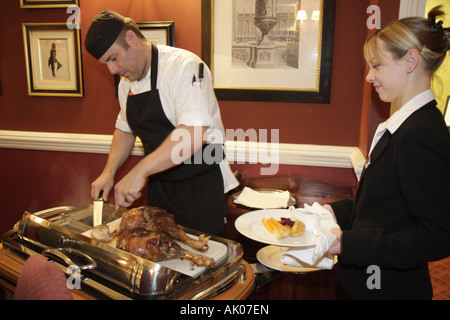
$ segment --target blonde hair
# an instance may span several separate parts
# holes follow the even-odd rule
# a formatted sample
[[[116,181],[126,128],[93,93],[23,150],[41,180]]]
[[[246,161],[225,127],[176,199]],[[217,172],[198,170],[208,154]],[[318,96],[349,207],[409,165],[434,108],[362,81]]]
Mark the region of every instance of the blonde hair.
[[[416,49],[421,55],[426,62],[425,67],[431,74],[435,73],[445,59],[447,52],[450,48],[450,33],[449,28],[442,28],[443,21],[436,22],[436,18],[445,14],[441,9],[442,6],[437,6],[428,12],[428,18],[410,17],[392,22],[369,38],[364,45],[364,55],[367,63],[371,64],[373,57],[379,62],[383,62],[383,56],[380,45],[379,40],[382,40],[385,44],[384,49],[390,52],[395,59],[400,59],[411,49]]]

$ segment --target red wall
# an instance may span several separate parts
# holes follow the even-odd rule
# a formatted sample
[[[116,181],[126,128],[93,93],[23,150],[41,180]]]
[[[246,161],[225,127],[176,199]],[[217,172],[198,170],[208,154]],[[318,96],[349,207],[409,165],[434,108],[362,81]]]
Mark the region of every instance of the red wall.
[[[368,0],[339,0],[337,4],[333,62],[331,104],[251,102],[225,101],[220,102],[225,127],[229,128],[256,129],[280,128],[280,143],[291,143],[353,146],[358,145],[364,72],[362,48],[367,32],[366,24]],[[69,16],[64,9],[21,9],[18,1],[0,1],[0,26],[3,31],[0,41],[0,79],[2,84],[0,129],[16,130],[80,133],[92,133],[111,134],[118,109],[117,101],[114,95],[114,84],[112,75],[82,48],[85,96],[81,98],[33,97],[27,95],[25,63],[21,23],[28,22],[65,22]],[[176,45],[201,55],[201,0],[135,0],[131,1],[115,0],[96,0],[94,1],[81,1],[81,32],[83,41],[89,23],[98,12],[106,8],[111,8],[138,21],[167,20],[175,20]],[[382,8],[382,17],[387,20],[396,17],[398,10],[398,1],[385,1]]]
[[[371,131],[376,127],[373,123],[386,116],[387,105],[372,102],[368,119],[362,119],[362,101],[372,97],[363,95],[364,71],[362,48],[367,34],[366,21],[368,17],[366,10],[370,4],[380,4],[383,25],[398,16],[399,0],[338,0],[336,10],[331,100],[329,104],[252,102],[238,101],[219,101],[225,128],[280,129],[280,143],[288,143],[351,146],[360,146],[361,123]],[[22,23],[39,22],[65,22],[69,16],[64,9],[21,9],[18,1],[0,1],[0,78],[2,93],[0,97],[0,130],[14,130],[77,133],[112,134],[118,109],[117,100],[114,96],[114,85],[113,76],[84,50],[84,45],[82,52],[85,96],[81,98],[28,97],[22,29]],[[0,214],[0,232],[8,229],[18,218],[23,210],[37,210],[61,204],[71,194],[81,195],[75,205],[89,202],[89,184],[100,172],[106,159],[105,155],[0,149],[0,163],[2,170],[0,185],[0,199],[4,207]],[[82,42],[88,26],[93,17],[102,10],[108,8],[115,10],[140,22],[169,20],[175,22],[176,46],[201,54],[201,0],[94,0],[88,1],[80,0]],[[286,166],[281,166],[280,175],[300,175],[340,184],[354,184],[355,180],[351,169],[338,169]],[[239,170],[245,172],[246,176],[257,174],[254,166],[240,166]],[[138,160],[133,157],[129,165]]]
[[[96,0],[94,1],[80,1],[81,13],[81,31],[83,46],[82,52],[85,96],[81,98],[35,97],[28,96],[27,91],[24,49],[22,31],[22,23],[39,22],[66,22],[70,15],[66,13],[66,9],[21,9],[18,1],[0,1],[0,26],[3,30],[0,42],[0,76],[2,88],[0,99],[1,110],[0,129],[15,130],[58,132],[79,133],[92,133],[111,134],[113,129],[118,110],[118,104],[114,94],[114,78],[110,73],[85,51],[84,44],[85,34],[90,22],[96,14],[104,9],[109,8],[116,10],[139,21],[166,20],[175,21],[177,45],[199,54],[201,45],[200,27],[201,15],[200,0],[160,0],[156,1],[140,0],[126,1]]]

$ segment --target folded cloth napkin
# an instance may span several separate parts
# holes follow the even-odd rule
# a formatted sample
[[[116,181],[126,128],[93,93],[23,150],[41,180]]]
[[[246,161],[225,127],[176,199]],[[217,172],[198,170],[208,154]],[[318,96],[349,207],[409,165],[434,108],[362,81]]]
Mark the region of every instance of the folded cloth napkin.
[[[305,227],[306,231],[310,230],[317,238],[316,244],[313,246],[293,248],[286,251],[281,254],[281,262],[287,265],[299,267],[313,267],[325,269],[331,269],[334,264],[334,256],[327,253],[336,238],[331,232],[330,230],[334,228],[340,229],[334,217],[329,211],[316,202],[311,206],[305,203],[304,208],[295,209],[294,207],[290,207],[289,209],[292,220],[300,220],[305,223]]]
[[[280,208],[287,208],[290,195],[289,191],[279,192],[259,192],[252,189],[248,187],[244,187],[240,194],[234,201],[235,203],[243,205],[248,207],[255,208],[267,209]]]

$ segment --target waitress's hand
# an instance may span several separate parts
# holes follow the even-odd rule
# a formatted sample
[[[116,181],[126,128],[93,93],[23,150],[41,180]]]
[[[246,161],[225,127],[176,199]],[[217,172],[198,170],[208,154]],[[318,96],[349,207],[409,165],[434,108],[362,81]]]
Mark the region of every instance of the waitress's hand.
[[[135,201],[141,197],[141,191],[144,187],[147,180],[146,176],[142,175],[135,167],[118,183],[116,185],[114,189],[115,201],[116,206],[124,207],[128,207]]]
[[[330,230],[333,235],[337,237],[336,238],[334,242],[331,246],[328,251],[331,254],[336,255],[340,254],[342,250],[341,245],[342,232],[339,228],[334,228]],[[333,208],[328,204],[326,204],[322,206],[331,213],[335,221],[336,221],[336,217]]]
[[[342,230],[335,228],[334,228],[330,230],[332,234],[336,236],[336,238],[334,242],[329,249],[328,252],[329,253],[333,255],[338,255],[342,253]]]
[[[104,190],[103,191],[103,194],[102,199],[107,202],[108,196],[108,195],[114,184],[114,175],[113,175],[103,172],[91,185],[91,196],[94,200],[99,198],[100,191]]]
[[[337,221],[337,219],[333,209],[329,204],[324,204],[323,207],[325,209],[331,213],[334,219],[334,221]]]

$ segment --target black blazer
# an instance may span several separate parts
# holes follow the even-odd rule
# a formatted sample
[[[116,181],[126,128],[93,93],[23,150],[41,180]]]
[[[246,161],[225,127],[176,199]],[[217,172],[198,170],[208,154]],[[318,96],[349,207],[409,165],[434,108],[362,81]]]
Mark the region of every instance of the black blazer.
[[[344,200],[330,204],[335,211],[338,223],[343,231],[342,242],[342,250],[336,270],[339,279],[349,294],[354,298],[371,299],[432,299],[432,291],[427,262],[444,258],[450,255],[450,137],[441,113],[436,107],[436,101],[432,101],[415,112],[392,134],[387,130],[372,152],[370,164],[362,173],[355,200]],[[368,289],[368,284],[381,284],[381,289]],[[367,269],[372,265],[379,267],[380,273]]]

